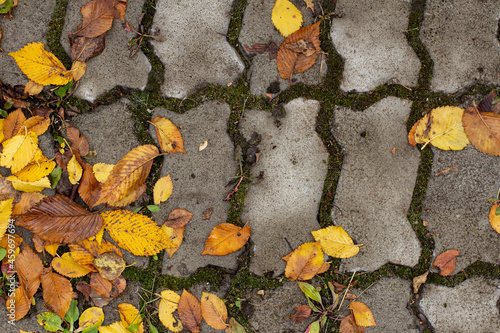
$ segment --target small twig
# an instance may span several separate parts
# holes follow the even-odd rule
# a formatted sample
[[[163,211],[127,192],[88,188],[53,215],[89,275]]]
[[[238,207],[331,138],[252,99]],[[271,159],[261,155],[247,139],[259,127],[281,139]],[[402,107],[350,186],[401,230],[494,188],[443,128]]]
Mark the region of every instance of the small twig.
[[[356,271],[354,271],[350,281],[349,282],[349,283],[345,291],[341,302],[338,308],[341,309],[343,302],[345,298],[350,287],[352,281],[355,275]]]
[[[371,284],[364,290],[358,295],[357,294],[358,299],[361,295],[375,284],[379,281],[378,280],[376,281]]]

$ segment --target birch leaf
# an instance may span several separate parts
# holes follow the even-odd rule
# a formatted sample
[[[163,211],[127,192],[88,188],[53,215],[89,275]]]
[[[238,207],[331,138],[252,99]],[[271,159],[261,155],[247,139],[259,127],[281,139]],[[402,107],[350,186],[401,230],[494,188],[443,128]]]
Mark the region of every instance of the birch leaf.
[[[70,183],[74,185],[78,184],[78,183],[82,176],[83,172],[82,166],[80,164],[77,160],[75,155],[73,155],[67,165],[68,174]]]
[[[173,188],[173,184],[170,175],[160,178],[156,183],[153,192],[155,206],[160,204],[160,202],[166,201],[170,196],[172,192]]]
[[[65,253],[60,257],[56,257],[52,260],[51,264],[52,268],[60,274],[67,277],[72,278],[76,278],[84,276],[92,271],[86,267],[81,265],[74,260],[69,253]]]
[[[311,232],[315,240],[320,242],[322,248],[324,252],[330,256],[337,258],[349,258],[355,256],[359,251],[359,246],[354,244],[350,236],[339,226],[328,226],[330,227]]]
[[[351,302],[349,308],[352,312],[355,320],[356,325],[361,326],[367,327],[370,326],[377,326],[374,319],[373,315],[370,309],[364,304],[360,302]]]
[[[227,309],[223,301],[219,297],[214,294],[208,293],[203,292],[201,300],[201,310],[203,318],[210,327],[220,330],[224,329],[228,326],[226,322],[228,316],[227,313]]]
[[[114,166],[113,164],[98,163],[93,166],[93,172],[96,179],[101,183],[105,183]]]
[[[48,177],[44,177],[36,181],[32,182],[25,182],[19,179],[15,176],[10,176],[6,178],[8,179],[7,180],[11,181],[12,185],[16,190],[26,192],[39,192],[46,188],[50,189],[51,187],[50,181]]]

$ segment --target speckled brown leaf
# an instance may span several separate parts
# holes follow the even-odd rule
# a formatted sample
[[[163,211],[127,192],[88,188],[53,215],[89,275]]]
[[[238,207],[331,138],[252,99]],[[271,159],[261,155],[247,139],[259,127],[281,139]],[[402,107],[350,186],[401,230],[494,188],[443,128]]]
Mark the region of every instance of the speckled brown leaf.
[[[55,310],[56,314],[63,318],[69,308],[72,298],[73,294],[73,290],[70,281],[57,273],[53,273],[51,268],[45,268],[41,276],[41,281],[43,292],[43,298],[46,303],[54,310]]]
[[[16,220],[16,224],[29,230],[38,235],[41,239],[58,243],[73,243],[78,242],[95,235],[102,227],[103,221],[102,217],[97,213],[91,213],[70,199],[61,195],[57,194],[53,197],[46,197],[39,202],[26,213],[18,216]]]
[[[83,17],[83,21],[81,25],[77,26],[77,29],[74,35],[92,38],[100,35],[111,29],[114,17],[123,21],[127,5],[126,1],[112,0],[92,0],[82,7],[80,11]]]
[[[168,227],[174,228],[181,228],[185,226],[191,219],[194,214],[184,209],[174,209],[169,215],[167,220],[165,221],[164,225]]]
[[[119,277],[127,265],[122,257],[113,252],[107,252],[100,255],[94,259],[93,264],[98,270],[102,277],[106,279],[111,281]]]
[[[455,266],[456,258],[459,254],[458,250],[452,249],[444,252],[437,256],[435,260],[434,259],[433,268],[438,267],[440,270],[439,275],[443,276],[447,276],[452,273],[455,268]]]
[[[112,283],[108,280],[103,277],[98,273],[91,273],[90,276],[90,285],[92,289],[96,291],[99,295],[109,298],[112,287]]]
[[[480,112],[478,108],[474,107],[467,107],[464,112],[462,120],[466,135],[473,146],[481,152],[489,155],[500,156],[500,114],[488,112]]]
[[[304,27],[287,37],[278,50],[277,59],[277,65],[280,76],[284,79],[291,79],[293,74],[303,72],[311,67],[315,63],[316,59],[321,52],[319,33],[319,27],[322,21],[319,21],[312,25]]]
[[[100,194],[101,187],[101,183],[97,181],[94,175],[92,166],[86,162],[84,165],[82,178],[80,179],[80,183],[78,188],[78,192],[80,196],[83,200],[89,207],[92,211],[96,203]]]
[[[364,333],[365,331],[365,327],[356,325],[353,314],[350,314],[347,316],[341,321],[339,331],[340,329],[340,333]]]
[[[199,300],[195,296],[188,292],[184,289],[182,294],[179,300],[178,307],[179,318],[184,326],[191,332],[196,333],[200,332],[199,324],[202,322],[201,304]]]

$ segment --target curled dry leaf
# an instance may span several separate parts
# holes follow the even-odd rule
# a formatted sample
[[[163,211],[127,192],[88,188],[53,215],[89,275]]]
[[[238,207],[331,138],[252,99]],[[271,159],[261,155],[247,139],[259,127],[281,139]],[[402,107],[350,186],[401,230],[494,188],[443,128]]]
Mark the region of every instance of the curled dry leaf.
[[[178,128],[169,120],[163,117],[157,117],[153,119],[152,124],[154,125],[157,137],[158,142],[162,150],[169,154],[174,153],[187,153],[184,149],[184,142],[181,134]]]
[[[165,201],[169,198],[172,193],[173,188],[173,184],[170,175],[167,175],[167,176],[160,178],[156,183],[153,190],[154,201],[155,205],[159,205],[161,201],[162,202]]]
[[[211,208],[207,208],[202,214],[202,220],[209,220],[212,214],[214,209],[212,208],[214,207],[209,207]]]
[[[102,277],[111,281],[119,277],[125,268],[126,267],[126,263],[123,258],[119,255],[113,252],[108,252],[104,253],[95,258],[93,262],[93,266],[98,270]]]
[[[52,260],[51,265],[54,270],[60,274],[67,277],[72,278],[76,278],[84,276],[92,271],[88,268],[79,264],[71,257],[70,253],[65,253],[60,257],[56,257]]]
[[[360,302],[351,302],[349,308],[351,310],[355,320],[356,325],[361,326],[367,327],[370,326],[377,326],[372,313],[370,309],[364,304]]]
[[[429,271],[428,271],[423,274],[419,276],[413,278],[413,290],[415,294],[419,292],[418,291],[420,288],[422,284],[426,283],[428,274],[429,274]]]
[[[227,327],[226,321],[228,316],[227,313],[227,309],[223,301],[219,297],[214,294],[208,293],[203,292],[201,300],[201,310],[203,318],[209,326],[215,329],[221,330]]]
[[[320,242],[322,248],[324,252],[330,256],[337,258],[349,258],[355,256],[359,251],[359,246],[354,244],[350,236],[339,226],[331,226],[319,230],[311,232],[315,240]]]
[[[63,318],[69,308],[72,298],[73,294],[73,290],[70,281],[65,278],[57,273],[53,273],[51,268],[46,268],[41,275],[41,281],[43,292],[43,298],[45,302],[55,310],[56,314]]]
[[[285,270],[285,275],[290,281],[301,280],[308,280],[313,278],[317,274],[322,273],[329,269],[329,264],[324,262],[324,257],[319,242],[309,242],[303,244],[283,258],[287,263]]]
[[[489,214],[489,221],[492,227],[496,232],[500,233],[500,215],[496,215],[496,212],[499,206],[497,204],[493,204],[491,208]]]
[[[488,112],[481,112],[477,107],[467,107],[463,114],[463,125],[465,129],[465,132],[472,145],[481,152],[488,155],[500,156],[500,114]]]
[[[126,1],[114,0],[92,0],[82,7],[80,11],[83,17],[82,25],[77,26],[77,30],[72,35],[81,36],[92,38],[99,36],[111,29],[114,18],[124,21],[124,17],[126,9]]]
[[[184,209],[174,209],[169,215],[167,220],[165,221],[164,225],[175,229],[184,227],[191,219],[194,215],[194,214]]]
[[[200,152],[207,148],[208,144],[208,139],[206,140],[202,143],[199,146],[199,152]]]
[[[201,323],[202,319],[201,304],[199,300],[195,296],[188,292],[184,289],[178,303],[178,309],[179,317],[184,326],[191,332],[196,333],[200,332],[199,324]]]
[[[315,63],[316,59],[321,52],[319,36],[319,27],[322,21],[319,21],[312,25],[302,28],[286,38],[278,50],[277,59],[277,65],[280,76],[284,79],[291,79],[293,74],[303,72],[311,67]]]
[[[433,264],[433,268],[438,267],[440,270],[439,275],[443,276],[447,276],[452,273],[455,268],[455,264],[456,258],[459,254],[458,250],[452,249],[444,252],[437,256]]]
[[[229,223],[223,223],[218,225],[213,229],[205,242],[205,246],[202,255],[210,255],[223,256],[235,252],[245,245],[250,237],[251,229],[248,225],[243,227],[239,227]]]

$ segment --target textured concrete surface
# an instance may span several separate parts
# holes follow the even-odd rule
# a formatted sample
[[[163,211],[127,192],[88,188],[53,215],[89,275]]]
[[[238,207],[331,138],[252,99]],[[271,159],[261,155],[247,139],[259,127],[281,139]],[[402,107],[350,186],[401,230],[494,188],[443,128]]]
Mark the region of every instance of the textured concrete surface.
[[[232,270],[236,269],[237,265],[236,258],[238,252],[225,256],[217,256],[202,255],[205,241],[214,227],[221,223],[225,223],[230,202],[223,200],[231,188],[225,186],[236,174],[238,168],[233,155],[234,148],[226,129],[230,111],[228,105],[215,102],[207,102],[181,115],[161,108],[154,109],[153,119],[158,116],[167,118],[180,128],[183,137],[186,154],[178,153],[165,156],[160,176],[170,175],[173,182],[173,191],[170,198],[159,205],[160,211],[152,214],[154,219],[159,224],[164,222],[172,210],[178,208],[186,209],[194,214],[184,233],[184,239],[180,248],[171,259],[166,253],[163,264],[163,273],[180,277],[188,276],[194,273],[197,269],[210,264]],[[213,206],[213,212],[209,220],[202,220],[202,212]],[[208,146],[200,152],[198,146],[208,139]],[[150,134],[156,139],[154,127],[150,126]]]
[[[240,49],[250,60],[251,64],[249,69],[248,76],[250,83],[250,94],[265,96],[268,92],[274,97],[277,93],[286,89],[290,86],[290,81],[281,79],[277,70],[276,60],[270,60],[267,53],[262,54],[250,53],[246,51],[245,45],[250,46],[254,44],[267,44],[272,39],[279,47],[285,39],[274,26],[271,20],[271,15],[275,0],[249,0],[245,11],[239,37]],[[325,74],[327,68],[325,60],[322,65],[322,56],[320,55],[312,68],[302,73],[294,74],[293,78],[297,83],[300,82],[310,85],[321,83],[321,76]],[[303,16],[303,27],[315,23],[313,17],[311,10],[306,8],[304,1],[298,0],[291,1],[301,12]],[[276,91],[271,85],[279,85],[279,90]]]
[[[419,306],[426,317],[434,328],[436,332],[443,333],[452,333],[459,332],[468,333],[479,332],[492,333],[500,331],[500,315],[498,307],[500,300],[500,280],[496,279],[489,279],[482,277],[474,277],[463,282],[456,287],[452,288],[429,284],[423,285],[423,291]]]
[[[35,297],[36,302],[35,306],[31,308],[33,312],[31,315],[25,317],[19,321],[14,322],[14,324],[9,323],[7,318],[8,313],[4,305],[0,307],[0,326],[3,333],[19,333],[21,329],[28,332],[41,332],[44,328],[38,324],[36,316],[39,314],[48,311],[43,306],[43,300],[40,294],[40,297]]]
[[[491,226],[488,219],[489,210],[491,206],[487,199],[496,197],[498,190],[497,180],[500,179],[500,172],[498,165],[500,158],[486,155],[481,153],[470,145],[463,150],[459,151],[445,151],[433,148],[434,158],[423,211],[422,219],[429,223],[428,229],[433,235],[435,243],[434,257],[447,250],[452,249],[458,250],[459,254],[456,260],[456,269],[452,274],[458,273],[474,261],[479,260],[496,264],[500,263],[500,236]],[[454,167],[454,169],[441,176],[436,176],[439,172]]]
[[[332,219],[335,225],[340,226],[354,239],[360,244],[364,244],[359,254],[352,258],[343,260],[340,270],[347,271],[359,270],[372,272],[388,262],[409,266],[416,266],[420,253],[420,244],[406,216],[406,212],[409,208],[415,183],[419,161],[419,152],[407,143],[406,122],[410,111],[411,101],[388,97],[362,111],[355,111],[347,108],[339,107],[334,112],[334,121],[332,132],[337,139],[344,152],[342,169],[334,200],[335,206],[332,212]]]
[[[232,0],[207,0],[203,1],[189,0],[175,1],[159,0],[156,5],[156,12],[152,29],[154,33],[158,32],[168,38],[163,42],[152,41],[155,52],[165,66],[165,74],[162,92],[166,97],[184,98],[201,85],[209,83],[225,86],[234,82],[244,70],[244,65],[237,53],[226,40],[226,36],[231,16]]]
[[[315,131],[316,115],[319,111],[318,101],[308,100],[300,98],[292,101],[284,106],[286,116],[280,120],[282,125],[276,128],[272,115],[268,112],[253,110],[246,111],[241,126],[242,133],[248,140],[255,131],[262,136],[262,141],[259,147],[261,153],[260,160],[252,170],[252,174],[256,178],[263,170],[265,179],[259,184],[250,186],[246,195],[245,206],[242,216],[243,221],[250,220],[249,225],[253,228],[252,239],[254,243],[254,255],[251,260],[250,271],[261,276],[267,271],[273,271],[275,276],[283,273],[286,263],[281,258],[303,243],[314,240],[309,232],[320,229],[316,218],[321,197],[323,184],[327,170],[328,154],[321,140]]]
[[[434,70],[432,82],[432,90],[453,93],[477,83],[499,85],[500,81],[500,44],[497,38],[498,22],[500,15],[500,0],[493,0],[473,2],[466,0],[450,1],[428,0],[426,6],[420,37],[431,56],[434,63]]]
[[[359,0],[338,0],[335,12],[340,17],[334,18],[332,22],[331,35],[332,41],[338,53],[345,59],[344,72],[340,88],[344,91],[351,91],[364,92],[372,90],[394,78],[398,80],[407,87],[412,87],[416,85],[420,68],[420,62],[416,54],[407,42],[404,34],[408,27],[410,8],[410,0],[387,0],[381,1]]]
[[[148,74],[152,66],[140,49],[131,59],[129,56],[130,52],[127,44],[131,39],[135,37],[135,33],[125,31],[122,25],[122,21],[114,19],[112,28],[106,33],[105,48],[102,54],[96,57],[88,60],[86,73],[78,83],[78,87],[75,91],[75,95],[86,100],[93,101],[103,93],[110,90],[116,86],[121,86],[138,89],[144,89],[147,83]],[[75,0],[68,3],[65,22],[61,38],[61,43],[69,55],[70,51],[69,41],[67,35],[72,32],[76,31],[76,26],[82,24],[82,16],[79,10],[89,1],[85,0]],[[125,20],[137,30],[139,25],[141,12],[144,1],[128,1]]]
[[[48,30],[48,24],[55,6],[56,0],[49,0],[45,1],[19,1],[18,6],[14,8],[13,17],[9,19],[2,17],[1,24],[2,39],[0,45],[2,52],[0,54],[0,80],[11,85],[26,84],[28,81],[27,77],[21,72],[14,60],[8,53],[17,51],[29,43],[34,42],[42,42],[46,44],[46,37]],[[50,51],[46,45],[46,50]]]

